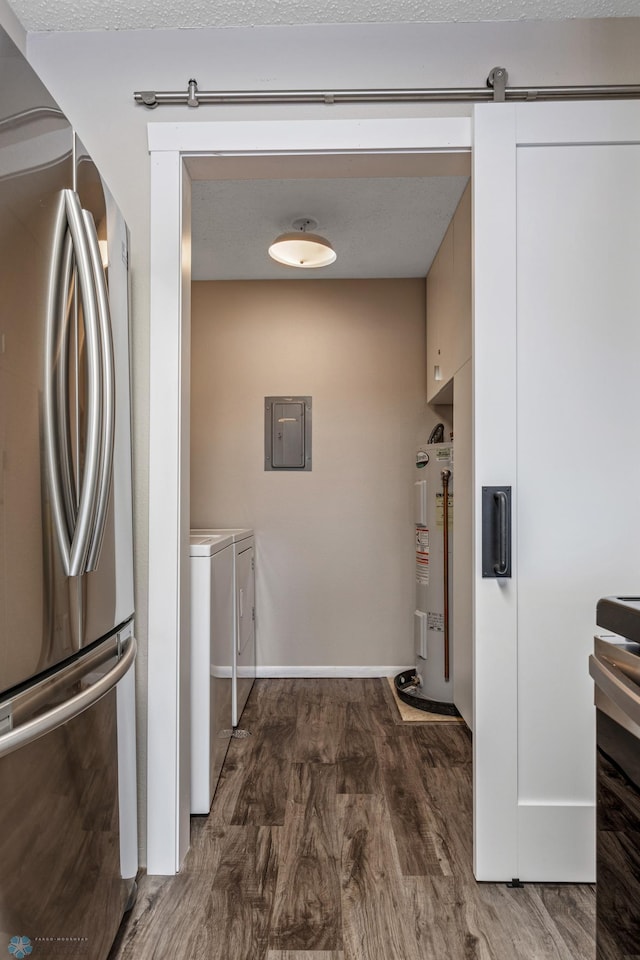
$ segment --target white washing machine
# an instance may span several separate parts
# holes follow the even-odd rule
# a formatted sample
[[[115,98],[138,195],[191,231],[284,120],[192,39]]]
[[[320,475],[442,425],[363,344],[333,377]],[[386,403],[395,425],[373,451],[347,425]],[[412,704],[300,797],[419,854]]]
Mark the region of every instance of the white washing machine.
[[[234,597],[234,543],[231,535],[205,533],[192,531],[190,541],[191,607],[191,814],[208,814],[228,747],[233,725],[232,712],[232,654],[235,624]]]
[[[233,542],[234,564],[234,582],[233,591],[234,625],[232,645],[232,726],[237,726],[255,679],[256,674],[255,599],[255,542],[253,530],[244,528],[193,529],[192,534],[203,536],[230,536]]]

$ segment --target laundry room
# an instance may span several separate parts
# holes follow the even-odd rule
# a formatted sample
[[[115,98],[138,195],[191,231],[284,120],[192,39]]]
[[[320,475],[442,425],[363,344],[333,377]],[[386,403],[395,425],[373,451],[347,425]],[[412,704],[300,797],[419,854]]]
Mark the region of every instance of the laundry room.
[[[415,663],[414,614],[416,607],[415,461],[438,422],[448,444],[454,437],[456,466],[455,520],[450,520],[454,569],[451,587],[451,697],[471,725],[471,586],[470,401],[471,301],[470,162],[466,155],[401,155],[265,158],[199,158],[192,171],[191,408],[191,528],[243,527],[255,530],[256,570],[255,626],[258,676],[393,676]],[[265,443],[270,427],[265,416],[265,401],[272,397],[306,401],[308,421],[304,468],[271,468]],[[267,249],[277,236],[292,230],[297,221],[311,220],[311,231],[327,240],[337,255],[334,263],[315,269],[296,269],[270,260]]]

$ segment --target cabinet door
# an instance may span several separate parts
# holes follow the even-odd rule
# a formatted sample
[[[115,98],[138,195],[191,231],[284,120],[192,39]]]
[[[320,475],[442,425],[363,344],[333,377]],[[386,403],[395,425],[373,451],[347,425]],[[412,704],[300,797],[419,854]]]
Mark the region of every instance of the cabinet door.
[[[427,400],[431,401],[438,392],[442,385],[439,366],[440,365],[438,291],[438,272],[434,261],[426,281],[426,390]]]
[[[452,364],[450,376],[455,375],[471,357],[472,315],[471,283],[472,279],[471,252],[471,184],[469,183],[464,192],[455,213],[453,223],[453,243],[452,266],[453,304],[452,319],[446,339],[447,343],[446,352],[451,355]]]
[[[234,723],[238,722],[255,678],[256,670],[255,643],[255,596],[254,547],[250,546],[237,554],[236,561],[236,592],[237,614],[236,649],[236,715]]]
[[[250,644],[254,629],[255,606],[254,601],[255,592],[254,585],[254,551],[252,546],[237,555],[237,581],[238,593],[237,597],[238,609],[237,654],[241,660],[245,651]]]
[[[450,392],[452,378],[471,356],[471,189],[469,184],[463,194],[427,277],[426,292],[427,354],[427,401],[451,403],[451,394],[443,388],[448,387]]]
[[[482,105],[474,110],[474,363],[475,584],[474,855],[476,877],[481,880],[593,881],[595,872],[595,744],[593,690],[586,665],[593,641],[596,601],[602,595],[636,591],[640,556],[640,448],[635,439],[640,402],[638,305],[640,298],[640,104],[634,102]],[[512,485],[513,579],[483,579],[481,561],[481,486],[499,484]]]
[[[448,228],[428,275],[426,283],[427,362],[427,400],[432,401],[452,375],[452,359],[447,348],[448,332],[447,328],[451,322],[452,306],[454,301],[453,286],[453,222]]]

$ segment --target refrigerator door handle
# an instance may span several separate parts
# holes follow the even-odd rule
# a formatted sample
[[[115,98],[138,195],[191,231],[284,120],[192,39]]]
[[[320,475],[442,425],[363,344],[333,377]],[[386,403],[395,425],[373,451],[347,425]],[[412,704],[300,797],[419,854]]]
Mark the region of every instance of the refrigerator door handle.
[[[96,506],[94,524],[86,564],[86,572],[97,569],[105,529],[112,478],[115,428],[115,387],[114,354],[111,319],[108,294],[95,223],[91,213],[84,209],[83,217],[90,255],[97,300],[102,374],[101,417],[102,422],[98,485],[96,493]]]
[[[136,638],[131,634],[121,656],[111,670],[75,695],[45,712],[17,726],[0,736],[0,759],[53,731],[88,709],[115,687],[128,671],[136,657]],[[98,658],[88,657],[86,665],[77,679],[89,678],[98,665],[117,653],[119,640],[117,638],[113,645],[109,647],[107,653],[102,652]],[[20,711],[27,711],[31,705],[28,697],[21,697]],[[37,701],[42,696],[36,687],[33,694],[33,706],[37,707]],[[69,668],[70,673],[77,667],[76,663]]]
[[[79,198],[73,190],[65,189],[61,193],[53,243],[47,317],[45,380],[45,441],[52,511],[64,569],[67,576],[80,576],[85,572],[96,508],[102,426],[101,419],[102,371],[98,309],[91,258]],[[75,496],[69,493],[69,479],[73,474],[68,438],[68,385],[62,383],[62,377],[68,382],[68,361],[59,351],[68,351],[68,333],[57,334],[61,324],[64,329],[62,306],[67,310],[69,261],[66,247],[68,230],[77,268],[78,284],[83,310],[87,365],[87,424],[86,447],[77,508],[73,517],[69,516],[75,505]]]
[[[102,373],[98,311],[95,283],[81,205],[77,194],[71,190],[64,190],[69,226],[73,242],[83,309],[87,365],[87,433],[84,466],[80,487],[79,503],[76,524],[70,552],[69,576],[77,576],[85,573],[90,540],[94,522],[98,481],[99,452],[101,439],[101,409]]]
[[[70,563],[71,541],[75,524],[76,505],[71,456],[70,428],[68,415],[69,343],[69,313],[71,306],[72,242],[68,227],[65,198],[63,191],[59,196],[51,254],[49,288],[46,318],[44,386],[44,437],[50,504],[63,566],[67,574]]]
[[[56,375],[56,413],[54,422],[57,426],[58,467],[60,471],[60,477],[69,545],[73,534],[77,512],[77,495],[73,470],[71,431],[69,412],[69,346],[71,319],[74,303],[74,272],[72,239],[65,218],[62,223],[65,234],[58,293],[57,316],[59,323],[55,353]]]

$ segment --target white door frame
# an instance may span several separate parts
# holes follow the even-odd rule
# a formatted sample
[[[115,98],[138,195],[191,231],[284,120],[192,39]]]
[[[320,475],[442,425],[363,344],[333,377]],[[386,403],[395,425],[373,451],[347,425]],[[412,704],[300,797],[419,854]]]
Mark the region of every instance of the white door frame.
[[[189,584],[188,574],[189,504],[190,339],[190,207],[191,183],[184,159],[199,155],[249,155],[470,152],[472,125],[469,117],[434,118],[176,123],[150,123],[148,127],[151,158],[150,369],[149,588],[148,678],[147,859],[148,873],[171,875],[179,870],[189,846]]]

